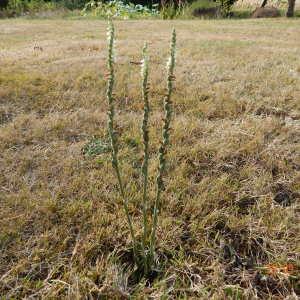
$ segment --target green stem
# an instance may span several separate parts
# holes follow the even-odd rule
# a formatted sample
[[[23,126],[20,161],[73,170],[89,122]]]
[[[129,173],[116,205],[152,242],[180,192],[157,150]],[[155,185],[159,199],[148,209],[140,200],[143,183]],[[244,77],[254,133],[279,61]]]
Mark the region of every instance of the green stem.
[[[167,65],[167,94],[164,98],[164,123],[162,133],[162,141],[161,145],[159,149],[159,164],[157,180],[156,179],[157,186],[157,190],[155,202],[153,212],[153,217],[151,237],[150,246],[150,251],[152,259],[154,258],[155,245],[156,241],[156,235],[160,203],[160,199],[161,193],[164,189],[164,185],[163,178],[165,172],[166,164],[166,158],[167,148],[169,144],[171,115],[172,113],[171,105],[172,107],[171,96],[173,87],[175,60],[176,36],[175,30],[173,30],[170,48],[170,56]]]
[[[142,83],[142,94],[144,105],[144,111],[142,125],[142,130],[144,149],[144,158],[141,171],[142,171],[143,181],[143,231],[142,248],[144,256],[144,263],[145,273],[149,272],[148,271],[146,249],[147,235],[148,231],[147,216],[147,198],[148,176],[149,152],[149,135],[148,124],[150,108],[149,104],[148,93],[148,65],[147,48],[147,44],[145,44],[142,52],[143,56],[141,69]]]
[[[112,152],[112,165],[116,173],[120,192],[122,199],[125,213],[129,227],[132,240],[133,244],[133,248],[135,259],[137,259],[137,252],[136,247],[137,245],[133,229],[132,221],[129,212],[128,205],[128,201],[125,195],[123,183],[121,178],[118,157],[118,150],[117,137],[114,131],[114,101],[113,96],[114,78],[114,55],[113,51],[114,41],[114,29],[113,25],[111,21],[109,21],[108,34],[108,58],[107,62],[109,73],[108,75],[107,92],[106,94],[108,102],[108,130],[110,138]]]

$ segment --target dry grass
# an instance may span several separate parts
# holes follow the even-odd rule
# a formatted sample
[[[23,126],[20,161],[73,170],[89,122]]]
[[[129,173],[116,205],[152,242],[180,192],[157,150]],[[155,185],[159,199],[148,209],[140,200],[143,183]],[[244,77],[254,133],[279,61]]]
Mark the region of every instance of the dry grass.
[[[245,8],[252,9],[252,10],[257,7],[260,7],[263,1],[255,0],[240,0],[236,2],[234,6],[238,8],[242,8],[247,9]],[[267,5],[277,7],[286,10],[287,8],[287,1],[269,0],[268,1]],[[296,10],[300,8],[300,4],[297,0],[295,4]]]
[[[117,116],[122,145],[120,152],[123,170],[128,174],[126,180],[128,193],[132,195],[130,207],[136,229],[141,221],[141,200],[135,197],[140,186],[134,178],[139,176],[142,153],[140,126],[143,105],[139,91],[139,66],[128,62],[140,60],[140,50],[145,40],[150,42],[151,87],[150,91],[152,108],[151,125],[150,170],[154,177],[156,152],[160,135],[162,97],[165,85],[161,81],[171,28],[175,27],[178,34],[178,56],[176,88],[173,99],[175,107],[166,192],[163,196],[163,207],[158,231],[159,251],[162,268],[151,280],[137,283],[130,267],[131,257],[129,246],[130,239],[108,153],[89,158],[82,154],[82,149],[93,135],[106,142],[105,59],[106,52],[105,21],[7,20],[0,22],[0,202],[0,295],[7,299],[35,298],[52,299],[109,299],[128,298],[130,294],[138,298],[241,299],[266,298],[279,299],[300,295],[299,276],[300,102],[300,20],[276,20],[214,21],[141,21],[117,22]],[[155,192],[153,181],[149,188],[152,196]],[[279,266],[288,265],[288,271],[280,271]]]

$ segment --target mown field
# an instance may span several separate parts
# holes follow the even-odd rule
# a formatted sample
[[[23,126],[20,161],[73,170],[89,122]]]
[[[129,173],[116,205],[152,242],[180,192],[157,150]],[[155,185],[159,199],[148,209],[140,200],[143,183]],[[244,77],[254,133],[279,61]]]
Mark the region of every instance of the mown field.
[[[140,169],[142,154],[140,127],[143,106],[140,93],[140,67],[141,51],[144,41],[148,41],[150,50],[151,142],[150,172],[151,176],[150,195],[155,194],[156,159],[162,121],[162,99],[165,92],[164,70],[172,27],[176,27],[178,38],[175,92],[173,96],[174,110],[166,183],[158,229],[158,257],[161,268],[150,279],[138,281],[133,277],[130,237],[110,160],[110,154],[104,151],[108,141],[106,126],[106,23],[102,21],[73,20],[0,20],[0,299],[126,299],[131,296],[136,299],[296,299],[300,294],[300,232],[299,227],[300,205],[300,20],[283,19],[272,20],[146,21],[116,21],[116,87],[115,91],[121,162],[135,228],[138,232],[141,224]]]

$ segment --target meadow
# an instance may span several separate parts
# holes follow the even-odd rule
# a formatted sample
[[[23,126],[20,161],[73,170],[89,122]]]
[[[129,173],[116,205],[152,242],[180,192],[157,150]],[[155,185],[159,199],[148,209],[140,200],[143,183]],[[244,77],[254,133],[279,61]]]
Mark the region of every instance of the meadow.
[[[120,159],[134,230],[141,236],[140,170],[142,159],[141,127],[143,106],[140,89],[140,70],[141,50],[146,40],[149,48],[149,79],[150,123],[149,196],[154,199],[158,149],[162,123],[162,100],[165,94],[165,65],[172,28],[177,31],[177,48],[170,147],[167,157],[167,172],[157,233],[158,239],[157,257],[160,267],[147,278],[137,278],[132,262],[131,240],[108,151],[106,84],[107,74],[106,59],[107,55],[106,22],[97,20],[0,19],[0,299],[267,299],[297,299],[300,294],[300,232],[299,228],[300,206],[300,20],[280,18],[271,20],[145,20],[115,21],[116,35],[116,84],[115,89],[117,130],[120,137]]]

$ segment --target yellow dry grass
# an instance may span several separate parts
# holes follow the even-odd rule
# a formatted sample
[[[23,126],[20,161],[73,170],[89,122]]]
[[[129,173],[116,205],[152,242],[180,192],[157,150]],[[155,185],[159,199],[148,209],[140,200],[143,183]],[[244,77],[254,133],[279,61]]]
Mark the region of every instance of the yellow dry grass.
[[[120,299],[129,297],[161,299],[252,299],[256,297],[278,299],[299,295],[299,246],[300,131],[300,20],[281,19],[272,20],[164,21],[132,21],[116,22],[117,38],[116,48],[117,62],[116,94],[118,130],[120,134],[122,167],[130,200],[130,208],[137,232],[141,221],[139,169],[141,160],[140,128],[142,103],[140,93],[139,65],[129,63],[139,61],[143,42],[148,40],[150,50],[151,140],[151,180],[154,180],[162,114],[162,98],[165,91],[164,70],[171,28],[175,26],[178,36],[178,47],[173,128],[169,157],[167,184],[158,231],[160,270],[149,282],[136,282],[130,267],[131,257],[129,235],[108,153],[90,157],[83,156],[82,149],[94,135],[106,142],[105,58],[106,54],[106,22],[79,20],[0,20],[0,295],[5,299],[33,297],[47,299]],[[293,275],[263,273],[267,264],[288,264],[293,264]],[[149,193],[154,194],[153,181]]]
[[[264,1],[254,0],[238,0],[234,5],[234,7],[240,8],[244,8],[253,9],[257,7],[260,7],[263,2]],[[288,1],[269,0],[268,0],[267,5],[279,8],[286,10],[288,5]],[[299,10],[300,5],[299,1],[296,1],[295,6],[297,11],[298,8]]]

